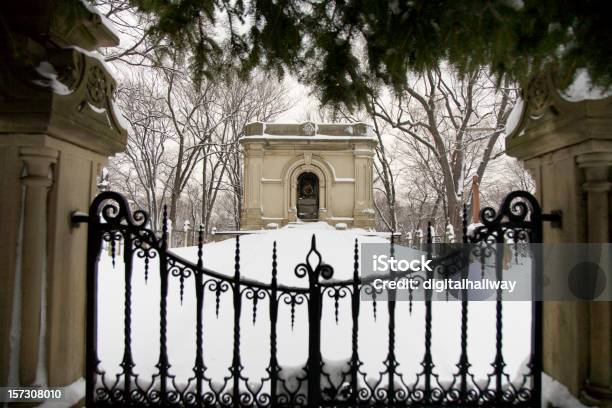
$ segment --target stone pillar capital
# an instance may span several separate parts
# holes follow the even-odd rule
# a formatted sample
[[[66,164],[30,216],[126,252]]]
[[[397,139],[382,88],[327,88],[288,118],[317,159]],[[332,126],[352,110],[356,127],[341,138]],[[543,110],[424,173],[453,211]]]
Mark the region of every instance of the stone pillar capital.
[[[579,155],[576,158],[579,168],[583,169],[586,181],[583,185],[583,190],[587,192],[608,192],[612,187],[612,183],[608,181],[609,168],[612,167],[612,152],[597,152],[595,153],[587,153]]]
[[[612,166],[612,152],[593,152],[581,154],[576,157],[577,162],[580,168],[601,167],[608,167]]]
[[[41,146],[39,147],[21,147],[19,150],[19,158],[25,163],[26,169],[26,174],[22,176],[23,183],[27,186],[43,186],[49,188],[52,184],[52,178],[49,176],[50,166],[56,163],[58,158],[58,150]]]

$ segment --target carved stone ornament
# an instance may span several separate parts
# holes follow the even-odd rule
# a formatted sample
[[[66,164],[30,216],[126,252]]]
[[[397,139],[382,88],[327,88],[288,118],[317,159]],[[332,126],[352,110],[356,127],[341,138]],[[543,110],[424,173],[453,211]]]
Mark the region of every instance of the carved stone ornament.
[[[523,102],[519,102],[515,108],[513,123],[506,137],[506,153],[521,160],[526,160],[576,144],[583,142],[586,138],[591,140],[600,139],[609,139],[608,125],[610,118],[610,105],[612,97],[573,99],[560,89],[558,74],[551,69],[534,78],[522,93]]]
[[[72,143],[82,143],[84,134],[96,134],[95,138],[88,139],[87,143],[93,143],[92,149],[99,149],[109,155],[124,149],[127,138],[127,134],[113,105],[113,101],[116,83],[101,61],[95,56],[76,48],[50,49],[31,70],[17,64],[7,64],[0,71],[0,121],[5,132],[48,133]]]
[[[369,131],[370,127],[367,124],[363,123],[357,123],[353,125],[353,135],[358,136],[369,136]]]
[[[543,116],[549,104],[550,87],[548,82],[549,80],[548,76],[541,75],[532,80],[527,90],[527,99],[530,106],[530,116],[535,119],[537,119]]]
[[[86,88],[89,102],[94,106],[101,109],[106,109],[107,101],[112,100],[114,92],[114,82],[106,72],[98,65],[92,65],[89,69],[87,80],[87,86]]]
[[[310,165],[312,161],[312,153],[310,152],[305,152],[304,155],[304,160],[305,164]]]
[[[307,122],[303,125],[302,130],[305,136],[314,136],[316,133],[316,126],[314,123],[310,122]]]

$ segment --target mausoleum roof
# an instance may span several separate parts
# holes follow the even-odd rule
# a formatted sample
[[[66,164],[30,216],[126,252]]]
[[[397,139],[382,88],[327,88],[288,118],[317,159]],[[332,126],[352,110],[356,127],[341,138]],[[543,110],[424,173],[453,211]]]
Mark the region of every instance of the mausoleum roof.
[[[245,125],[245,134],[241,139],[287,139],[332,140],[376,140],[371,126],[363,122],[327,124],[323,123],[318,124],[313,122],[295,123],[275,123],[253,122]]]

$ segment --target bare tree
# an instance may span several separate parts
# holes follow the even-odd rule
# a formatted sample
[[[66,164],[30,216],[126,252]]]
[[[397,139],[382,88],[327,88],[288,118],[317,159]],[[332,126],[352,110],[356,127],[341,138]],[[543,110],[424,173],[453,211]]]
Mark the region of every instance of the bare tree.
[[[173,174],[170,189],[170,204],[169,217],[173,222],[177,222],[176,211],[178,201],[203,153],[205,153],[204,146],[210,143],[213,133],[217,127],[223,124],[226,119],[223,112],[219,112],[218,96],[223,84],[218,82],[205,81],[196,87],[187,73],[178,68],[183,65],[183,59],[175,55],[170,69],[163,70],[160,76],[165,79],[166,90],[164,99],[167,116],[172,128],[172,139],[176,144],[172,168]]]
[[[397,177],[401,170],[394,165],[395,157],[393,153],[392,139],[390,137],[390,125],[375,115],[368,115],[368,112],[373,112],[374,106],[374,99],[370,99],[371,106],[367,107],[366,112],[361,112],[357,115],[352,115],[345,111],[338,109],[332,111],[323,109],[319,110],[319,117],[324,118],[329,118],[328,121],[335,122],[342,120],[352,122],[359,122],[370,121],[373,127],[373,131],[378,140],[378,143],[375,150],[376,155],[374,163],[375,176],[374,183],[374,188],[378,196],[382,196],[385,202],[378,202],[381,200],[374,199],[374,205],[381,224],[377,228],[392,231],[398,231],[399,227],[396,208],[397,206],[396,197]]]
[[[100,50],[105,60],[116,65],[120,64],[128,68],[161,68],[156,60],[154,51],[163,46],[148,33],[151,22],[150,17],[138,12],[131,1],[127,0],[89,0],[89,4],[95,7],[103,17],[111,22],[116,34],[120,40],[120,45],[116,47],[111,47]]]
[[[477,174],[482,181],[489,162],[504,153],[498,145],[516,96],[516,90],[510,87],[508,80],[502,82],[503,87],[498,87],[484,68],[466,77],[460,77],[450,70],[440,68],[415,77],[402,93],[389,98],[374,96],[368,110],[373,119],[384,121],[391,127],[398,147],[405,153],[409,153],[409,159],[418,162],[422,172],[428,172],[431,187],[437,192],[434,209],[440,206],[444,208],[448,222],[458,227],[460,223],[460,210],[469,175]]]
[[[169,208],[169,218],[176,225],[185,219],[195,223],[196,217],[204,226],[205,236],[208,232],[219,193],[232,192],[225,198],[231,198],[234,223],[238,229],[242,204],[242,159],[238,141],[247,122],[257,120],[268,121],[290,108],[286,87],[274,77],[255,74],[245,80],[233,74],[204,79],[201,83],[194,84],[188,68],[189,55],[180,55],[148,34],[149,21],[126,0],[88,0],[101,11],[104,18],[111,20],[121,40],[121,46],[103,51],[105,60],[122,69],[117,72],[126,77],[126,87],[121,91],[119,103],[131,125],[127,151],[114,159],[112,169],[120,181],[113,188],[120,189],[153,215],[154,228],[158,228],[159,215],[162,201],[166,200]],[[198,200],[193,199],[197,190]]]
[[[118,179],[119,183],[115,183],[115,187],[127,194],[129,199],[136,203],[140,208],[145,208],[149,211],[153,228],[157,230],[162,204],[168,193],[168,187],[171,174],[168,162],[169,123],[164,112],[164,94],[157,81],[153,78],[140,74],[135,74],[131,79],[124,81],[118,92],[119,103],[123,110],[124,116],[130,125],[126,150],[111,160],[111,168],[114,174],[113,178]]]
[[[244,126],[248,123],[254,121],[269,121],[280,114],[286,111],[292,106],[287,97],[287,90],[283,84],[266,75],[256,74],[246,81],[241,81],[233,75],[227,78],[228,85],[222,97],[222,101],[225,105],[224,110],[230,112],[236,112],[228,121],[226,130],[228,134],[227,142],[233,143],[228,151],[228,187],[232,192],[234,225],[235,229],[240,229],[240,215],[242,211],[243,199],[243,173],[242,152],[237,140],[243,135]]]

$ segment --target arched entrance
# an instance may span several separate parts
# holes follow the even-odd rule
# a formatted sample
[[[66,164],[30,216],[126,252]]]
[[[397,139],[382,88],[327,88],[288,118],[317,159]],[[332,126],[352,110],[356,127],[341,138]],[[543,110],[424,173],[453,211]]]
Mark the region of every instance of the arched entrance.
[[[297,215],[299,219],[310,221],[319,219],[319,178],[313,173],[309,172],[305,172],[300,174],[297,180]]]

